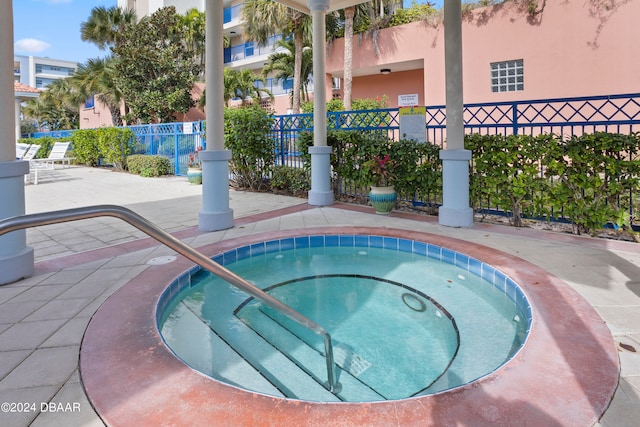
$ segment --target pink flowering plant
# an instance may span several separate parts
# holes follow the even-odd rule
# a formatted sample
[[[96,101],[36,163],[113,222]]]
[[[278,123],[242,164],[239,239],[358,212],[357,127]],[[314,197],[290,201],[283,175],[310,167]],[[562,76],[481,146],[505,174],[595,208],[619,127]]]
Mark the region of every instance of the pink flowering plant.
[[[374,156],[363,164],[363,170],[370,185],[378,187],[381,187],[393,185],[393,181],[395,180],[395,171],[397,164],[388,154],[382,155],[383,154]]]
[[[189,159],[187,163],[188,168],[193,168],[200,169],[201,167],[201,163],[199,157],[199,152],[202,151],[203,147],[199,146],[200,147],[196,147],[195,151],[190,153],[189,155]]]

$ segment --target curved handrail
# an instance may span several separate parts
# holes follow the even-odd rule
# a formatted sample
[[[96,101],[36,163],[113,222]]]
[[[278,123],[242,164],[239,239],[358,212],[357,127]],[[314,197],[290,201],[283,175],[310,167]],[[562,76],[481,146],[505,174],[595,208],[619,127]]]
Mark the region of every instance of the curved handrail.
[[[334,375],[334,362],[332,341],[329,333],[321,326],[255,286],[198,251],[129,209],[118,205],[98,205],[11,217],[0,221],[0,236],[13,231],[27,228],[105,216],[119,218],[202,267],[293,320],[316,334],[324,337],[328,382],[325,386],[333,393],[338,393],[341,388]]]

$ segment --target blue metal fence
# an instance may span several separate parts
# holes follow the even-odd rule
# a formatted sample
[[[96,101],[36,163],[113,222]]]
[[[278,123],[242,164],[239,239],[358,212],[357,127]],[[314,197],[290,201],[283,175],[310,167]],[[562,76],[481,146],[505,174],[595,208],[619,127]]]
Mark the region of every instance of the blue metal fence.
[[[531,134],[551,133],[565,137],[600,131],[627,134],[640,131],[640,93],[630,94],[488,103],[467,104],[464,109],[465,131],[469,133],[494,134]],[[204,145],[204,122],[194,122],[130,126],[138,140],[134,148],[135,153],[163,155],[171,159],[175,175],[185,175],[189,154]],[[391,108],[365,111],[331,112],[327,114],[327,129],[353,130],[382,133],[395,140],[400,140],[399,110]],[[302,163],[296,144],[301,132],[313,130],[313,114],[308,114],[274,116],[272,135],[276,142],[277,164],[300,167]],[[442,146],[446,143],[446,106],[426,106],[425,128],[428,142]],[[32,136],[69,137],[73,131],[40,132]]]
[[[160,155],[170,158],[174,174],[179,175],[186,175],[187,168],[187,164],[190,154],[200,147],[204,147],[204,122],[189,122],[185,123],[154,124],[130,126],[129,127],[133,132],[137,139],[133,149],[133,154],[141,154]]]
[[[493,134],[531,134],[551,133],[566,137],[599,131],[628,134],[640,130],[640,93],[619,95],[548,99],[541,100],[466,104],[464,110],[465,132],[470,133]],[[399,113],[398,109],[380,109],[366,111],[332,112],[327,114],[327,129],[371,131],[386,132],[387,136],[395,140],[400,139]],[[312,114],[275,116],[273,135],[278,142],[280,153],[285,152],[282,147],[288,147],[289,158],[295,153],[295,142],[300,132],[313,130],[313,121]],[[427,141],[442,146],[446,143],[446,109],[444,105],[426,107],[426,125]],[[279,160],[284,163],[284,156]]]
[[[35,132],[29,135],[29,137],[34,138],[48,137],[57,138],[69,138],[76,131],[74,130],[55,130],[57,131],[39,132]]]

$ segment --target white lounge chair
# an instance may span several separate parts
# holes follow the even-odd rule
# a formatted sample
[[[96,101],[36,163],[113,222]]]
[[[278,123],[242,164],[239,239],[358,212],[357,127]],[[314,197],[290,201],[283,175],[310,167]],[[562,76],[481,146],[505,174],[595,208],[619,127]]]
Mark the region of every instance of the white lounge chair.
[[[30,144],[29,144],[20,143],[16,144],[16,160],[22,160],[24,156],[28,150],[30,146]]]
[[[35,175],[34,176],[34,185],[37,185],[38,181],[38,170],[43,169],[42,165],[38,161],[35,157],[39,150],[41,146],[36,144],[29,146],[27,151],[24,155],[22,159],[29,161],[30,170],[29,175],[25,175],[25,182],[31,181],[31,174]]]
[[[73,158],[66,157],[66,153],[71,142],[55,142],[47,158],[37,159],[32,160],[40,165],[37,166],[43,169],[53,169],[56,162],[61,162],[64,169],[65,165],[70,168],[70,162]]]
[[[25,160],[32,161],[35,157],[41,146],[36,144],[34,144],[29,147],[22,157],[22,160]]]

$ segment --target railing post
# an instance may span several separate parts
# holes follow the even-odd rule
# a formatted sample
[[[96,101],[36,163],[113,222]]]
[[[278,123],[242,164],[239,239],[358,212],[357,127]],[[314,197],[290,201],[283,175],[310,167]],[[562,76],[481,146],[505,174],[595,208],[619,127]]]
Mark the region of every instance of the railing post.
[[[179,134],[178,136],[179,123],[174,123],[172,127],[173,127],[174,141],[174,165],[175,175],[179,175],[180,171],[179,166],[179,153],[180,155],[179,148]]]
[[[278,127],[278,131],[280,135],[280,161],[281,165],[285,165],[285,148],[284,127],[284,121],[283,123],[284,118],[281,116],[278,121],[279,123]]]
[[[512,103],[512,123],[513,135],[518,135],[518,104],[519,103],[516,102]]]

